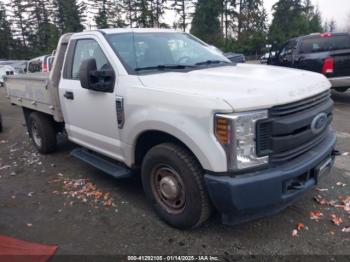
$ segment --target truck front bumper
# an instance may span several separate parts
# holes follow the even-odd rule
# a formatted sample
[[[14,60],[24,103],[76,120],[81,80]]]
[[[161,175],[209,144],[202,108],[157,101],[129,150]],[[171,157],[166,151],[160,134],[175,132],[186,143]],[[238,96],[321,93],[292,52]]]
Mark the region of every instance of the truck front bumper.
[[[205,179],[210,197],[214,205],[221,214],[223,223],[231,225],[251,220],[276,213],[285,208],[303,195],[303,193],[314,186],[318,183],[319,177],[317,170],[324,163],[329,163],[330,167],[333,167],[334,157],[333,153],[336,141],[335,130],[330,130],[326,139],[320,144],[300,157],[286,164],[276,167],[250,173],[238,175],[227,174],[226,176],[218,175],[205,175]]]
[[[350,87],[350,76],[346,77],[339,77],[329,78],[330,83],[331,81],[332,87],[332,88],[343,87]]]

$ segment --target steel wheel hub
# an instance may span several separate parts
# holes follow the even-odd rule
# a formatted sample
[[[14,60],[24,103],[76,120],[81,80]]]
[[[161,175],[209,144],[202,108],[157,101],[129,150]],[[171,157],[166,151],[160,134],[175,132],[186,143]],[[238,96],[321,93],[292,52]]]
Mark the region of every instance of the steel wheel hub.
[[[185,189],[183,181],[180,175],[172,168],[168,166],[163,165],[155,169],[152,173],[152,190],[157,201],[160,205],[170,213],[175,213],[173,214],[180,213],[184,209],[185,203]]]
[[[161,193],[165,196],[165,198],[173,200],[177,198],[180,192],[180,189],[176,181],[173,177],[169,176],[165,176],[167,177],[163,177],[160,182],[160,189]]]

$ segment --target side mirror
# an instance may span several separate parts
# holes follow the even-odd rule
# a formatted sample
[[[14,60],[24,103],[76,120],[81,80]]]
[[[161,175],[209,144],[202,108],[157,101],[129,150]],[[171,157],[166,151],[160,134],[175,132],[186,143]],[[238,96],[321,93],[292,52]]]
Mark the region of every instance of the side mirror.
[[[93,58],[91,58],[83,61],[80,67],[79,73],[79,77],[81,84],[83,88],[99,92],[105,92],[112,93],[114,89],[115,79],[115,74],[112,68],[106,69],[97,70],[96,60]]]

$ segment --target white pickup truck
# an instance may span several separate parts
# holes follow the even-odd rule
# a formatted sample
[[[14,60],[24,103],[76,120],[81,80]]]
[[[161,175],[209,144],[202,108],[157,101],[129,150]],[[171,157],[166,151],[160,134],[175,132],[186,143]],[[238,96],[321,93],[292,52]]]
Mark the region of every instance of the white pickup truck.
[[[171,225],[180,228],[195,228],[208,219],[213,208],[219,211],[225,224],[235,224],[276,212],[286,207],[318,183],[319,178],[330,171],[336,152],[334,148],[336,140],[335,132],[331,127],[333,103],[330,97],[330,83],[323,75],[305,71],[262,65],[234,64],[213,48],[187,33],[155,29],[109,29],[63,35],[59,42],[53,68],[50,74],[39,73],[6,77],[5,83],[11,103],[22,106],[30,136],[38,150],[44,154],[55,151],[57,133],[66,132],[69,140],[81,146],[73,151],[73,155],[115,177],[124,177],[134,174],[141,174],[145,194],[159,216]]]

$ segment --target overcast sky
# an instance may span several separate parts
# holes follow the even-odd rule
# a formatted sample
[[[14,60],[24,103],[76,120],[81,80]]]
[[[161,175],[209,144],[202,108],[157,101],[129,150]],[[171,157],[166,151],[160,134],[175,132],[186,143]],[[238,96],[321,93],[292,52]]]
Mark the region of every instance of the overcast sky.
[[[350,0],[312,0],[313,4],[316,6],[318,6],[322,14],[323,19],[329,20],[333,19],[335,20],[337,25],[337,29],[340,30],[345,27],[347,19],[347,16],[350,12]],[[273,4],[277,2],[277,0],[265,0],[265,5],[266,9],[271,16],[271,8]]]

